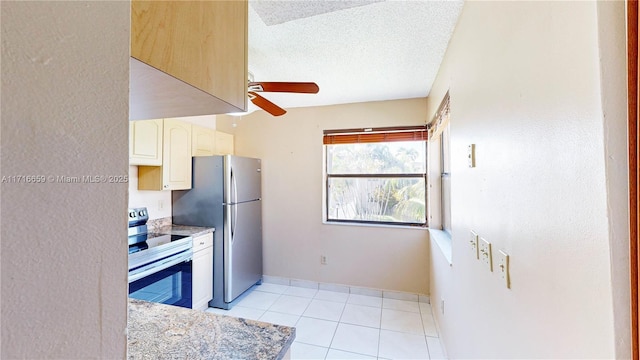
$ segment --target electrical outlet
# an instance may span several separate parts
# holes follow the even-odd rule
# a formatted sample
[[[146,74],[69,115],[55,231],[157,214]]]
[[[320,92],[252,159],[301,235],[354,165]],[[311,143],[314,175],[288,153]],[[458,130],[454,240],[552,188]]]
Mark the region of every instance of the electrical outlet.
[[[158,200],[158,210],[163,210],[164,208],[164,200]]]
[[[499,250],[498,257],[498,267],[497,269],[503,281],[507,288],[510,288],[509,264],[509,255],[504,252],[505,251]]]
[[[488,267],[489,271],[493,271],[492,264],[492,258],[491,245],[488,241],[481,237],[479,242],[479,246],[480,260]]]
[[[441,305],[440,303],[441,312],[444,316],[445,312],[445,300],[441,298]]]
[[[320,257],[320,261],[322,265],[327,265],[327,257],[325,255],[321,255]]]
[[[472,252],[476,259],[479,259],[478,240],[478,234],[473,231],[469,232],[471,233],[469,241],[469,244],[471,248]]]

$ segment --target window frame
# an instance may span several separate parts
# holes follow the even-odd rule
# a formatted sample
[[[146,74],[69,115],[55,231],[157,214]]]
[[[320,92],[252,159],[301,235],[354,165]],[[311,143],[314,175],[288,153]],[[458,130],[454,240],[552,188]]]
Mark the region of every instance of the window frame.
[[[448,90],[443,97],[437,110],[428,124],[429,130],[429,141],[432,157],[428,158],[430,181],[429,189],[431,202],[429,208],[429,218],[431,221],[431,229],[442,231],[446,236],[450,237],[452,233],[453,221],[451,209],[451,182],[452,178],[451,165],[451,143],[450,106],[451,100]]]
[[[441,229],[451,235],[452,228],[451,221],[451,180],[450,157],[450,123],[447,122],[439,136],[440,136],[440,197],[441,225]],[[445,187],[445,182],[448,183]]]
[[[323,222],[330,224],[361,225],[386,226],[393,227],[411,227],[428,228],[428,169],[427,165],[428,161],[428,151],[427,128],[425,124],[421,126],[415,126],[384,128],[349,129],[337,130],[324,130],[323,147],[323,176],[324,180],[323,193],[324,197]],[[374,179],[418,179],[422,181],[424,186],[424,217],[423,222],[407,222],[341,219],[331,218],[329,213],[330,207],[331,190],[330,187],[331,179],[361,179],[365,178]],[[329,161],[328,156],[329,146],[334,145],[364,143],[390,143],[395,141],[421,141],[424,153],[424,169],[422,173],[397,173],[389,174],[383,173],[331,174],[328,169]],[[414,135],[415,140],[407,139],[402,140],[403,135],[390,141],[380,141],[376,134],[398,132],[409,132],[413,130],[421,132],[421,139]],[[346,135],[352,136],[344,141],[336,140],[336,136]],[[333,137],[332,141],[327,139],[328,136]]]

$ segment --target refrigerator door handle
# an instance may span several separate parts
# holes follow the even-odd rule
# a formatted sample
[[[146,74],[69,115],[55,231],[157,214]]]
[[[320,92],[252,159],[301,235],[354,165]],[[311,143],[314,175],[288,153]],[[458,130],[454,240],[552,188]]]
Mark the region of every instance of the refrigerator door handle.
[[[230,170],[231,188],[231,198],[230,200],[232,204],[236,204],[238,201],[237,184],[236,177],[235,179],[233,168]]]
[[[230,237],[230,242],[232,245],[235,239],[235,235],[237,222],[237,218],[238,206],[234,204],[233,208],[233,212],[231,216],[231,220]]]
[[[233,167],[230,171],[231,185],[232,189],[231,190],[231,204],[237,204],[238,195],[237,192],[237,182],[234,174]],[[233,212],[231,215],[231,222],[230,233],[231,237],[230,241],[231,245],[234,241],[234,235],[236,231],[237,215],[237,206],[233,206]]]
[[[235,227],[237,212],[237,205],[225,205],[225,213],[226,219],[224,220],[223,251],[223,256],[224,256],[222,269],[223,277],[223,295],[224,302],[231,302],[231,295],[233,291],[233,279],[231,269],[233,269],[233,247]]]

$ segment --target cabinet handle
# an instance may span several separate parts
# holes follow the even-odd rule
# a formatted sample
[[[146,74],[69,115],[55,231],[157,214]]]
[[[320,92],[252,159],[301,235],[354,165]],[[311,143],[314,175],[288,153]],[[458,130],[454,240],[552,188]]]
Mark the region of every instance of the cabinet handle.
[[[203,240],[201,243],[200,241],[200,245],[204,245],[205,243]]]

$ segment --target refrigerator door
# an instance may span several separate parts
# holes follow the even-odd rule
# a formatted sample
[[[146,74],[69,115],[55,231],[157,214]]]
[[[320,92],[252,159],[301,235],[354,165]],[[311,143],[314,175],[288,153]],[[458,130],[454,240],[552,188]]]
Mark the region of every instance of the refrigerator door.
[[[262,235],[261,212],[261,201],[257,200],[233,205],[225,205],[224,248],[224,301],[228,303],[232,301],[249,288],[261,280],[262,272]]]
[[[227,154],[224,158],[225,186],[225,196],[224,200],[225,204],[234,204],[261,199],[261,160],[252,158],[239,157]]]

